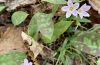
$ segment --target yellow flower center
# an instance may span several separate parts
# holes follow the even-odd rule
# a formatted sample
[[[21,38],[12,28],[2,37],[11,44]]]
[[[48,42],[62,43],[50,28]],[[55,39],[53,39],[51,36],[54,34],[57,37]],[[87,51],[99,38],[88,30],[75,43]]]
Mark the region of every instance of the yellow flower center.
[[[82,10],[78,9],[78,12],[82,12]]]
[[[72,11],[73,11],[74,7],[70,7],[69,10]]]

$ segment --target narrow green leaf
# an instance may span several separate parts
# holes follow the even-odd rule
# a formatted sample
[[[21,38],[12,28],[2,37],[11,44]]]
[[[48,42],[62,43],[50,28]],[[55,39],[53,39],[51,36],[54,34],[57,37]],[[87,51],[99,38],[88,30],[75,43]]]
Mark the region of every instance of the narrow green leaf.
[[[71,61],[70,57],[66,56],[66,58],[64,62],[64,65],[71,65]]]
[[[53,39],[55,40],[62,34],[69,28],[73,21],[67,21],[61,20],[61,21],[55,24],[54,29]]]
[[[16,11],[18,12],[14,12],[11,18],[12,19],[12,23],[15,25],[19,25],[20,24],[25,20],[28,15],[26,12],[20,11]]]
[[[75,17],[75,21],[76,20],[79,22],[86,22],[84,23],[92,22],[90,20],[86,18],[82,18],[82,19],[78,16],[79,17]]]
[[[68,3],[64,0],[41,0],[44,1],[55,4],[64,4]]]

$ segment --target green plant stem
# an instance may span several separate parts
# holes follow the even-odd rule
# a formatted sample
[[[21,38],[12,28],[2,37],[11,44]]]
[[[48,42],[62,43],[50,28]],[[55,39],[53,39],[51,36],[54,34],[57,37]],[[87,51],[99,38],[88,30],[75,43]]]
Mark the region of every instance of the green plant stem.
[[[59,6],[58,4],[55,4],[52,10],[51,17],[53,17],[57,11]]]

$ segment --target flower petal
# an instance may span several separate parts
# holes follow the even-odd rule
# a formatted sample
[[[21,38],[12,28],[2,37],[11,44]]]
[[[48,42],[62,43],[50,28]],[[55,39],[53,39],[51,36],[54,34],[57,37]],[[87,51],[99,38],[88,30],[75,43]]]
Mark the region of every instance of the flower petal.
[[[78,11],[76,10],[75,10],[71,13],[75,16],[79,15],[78,14]]]
[[[68,6],[64,6],[60,9],[65,12],[68,10]]]
[[[81,15],[80,13],[79,15],[82,20],[83,16],[82,13]]]
[[[23,65],[24,65],[24,63],[20,64]]]
[[[92,7],[85,4],[83,5],[82,5],[80,9],[84,11],[87,11]]]
[[[79,3],[75,3],[74,6],[75,9],[78,9],[79,7]]]
[[[32,65],[32,62],[31,62],[27,65]]]
[[[72,0],[68,0],[68,4],[67,2],[68,6],[73,6],[73,4]]]
[[[70,17],[71,15],[71,13],[70,12],[66,12],[66,18]]]
[[[24,59],[24,64],[28,64],[28,60],[26,59]]]
[[[79,16],[81,17],[82,20],[83,16],[87,17],[91,16],[86,12],[85,11],[80,13],[79,12]]]
[[[86,12],[82,12],[82,15],[86,17],[87,17],[91,16]]]

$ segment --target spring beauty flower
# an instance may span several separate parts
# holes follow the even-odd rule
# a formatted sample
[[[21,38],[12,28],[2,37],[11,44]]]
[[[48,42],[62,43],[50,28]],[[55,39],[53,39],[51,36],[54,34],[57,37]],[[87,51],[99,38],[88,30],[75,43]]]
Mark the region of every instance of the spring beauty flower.
[[[85,4],[83,5],[78,9],[78,13],[81,19],[84,17],[89,17],[90,15],[86,12],[92,7],[90,6],[89,6]]]
[[[32,65],[32,62],[28,62],[28,59],[24,59],[24,63],[20,64],[23,65]]]
[[[66,18],[70,17],[72,15],[77,16],[78,14],[77,10],[79,7],[79,3],[77,3],[73,4],[72,0],[68,0],[68,4],[67,2],[68,6],[64,6],[60,9],[62,9],[62,11],[66,12]]]

